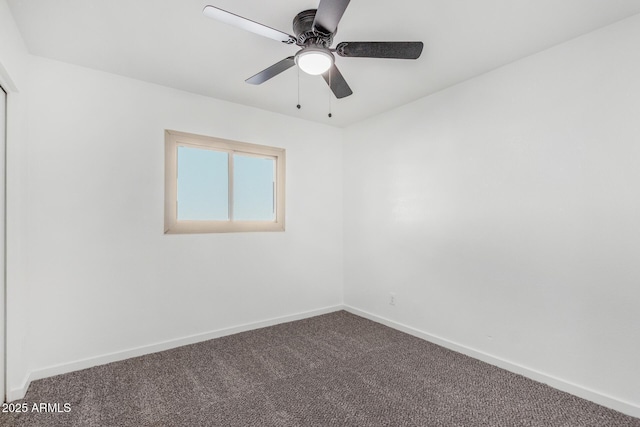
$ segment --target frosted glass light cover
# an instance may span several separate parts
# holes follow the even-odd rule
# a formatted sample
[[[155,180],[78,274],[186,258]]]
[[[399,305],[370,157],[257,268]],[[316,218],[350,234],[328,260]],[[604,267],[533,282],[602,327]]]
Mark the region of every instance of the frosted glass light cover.
[[[333,58],[329,53],[321,51],[311,50],[301,52],[297,57],[297,63],[301,70],[310,75],[319,75],[329,70],[333,64]]]

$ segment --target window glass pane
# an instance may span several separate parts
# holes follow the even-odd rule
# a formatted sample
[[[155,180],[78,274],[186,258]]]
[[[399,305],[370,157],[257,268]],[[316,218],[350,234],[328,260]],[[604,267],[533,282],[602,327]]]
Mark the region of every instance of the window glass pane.
[[[180,146],[178,147],[177,196],[178,205],[177,214],[178,220],[228,220],[228,156],[226,152]]]
[[[233,214],[234,220],[264,220],[275,221],[274,193],[275,159],[249,156],[234,154],[234,175],[233,179],[234,199]]]

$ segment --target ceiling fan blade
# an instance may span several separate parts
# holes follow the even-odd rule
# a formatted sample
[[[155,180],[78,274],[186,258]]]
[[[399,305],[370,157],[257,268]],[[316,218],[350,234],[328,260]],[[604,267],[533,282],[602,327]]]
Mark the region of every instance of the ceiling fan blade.
[[[321,0],[316,13],[313,25],[313,28],[322,33],[327,34],[332,34],[336,31],[338,24],[344,13],[350,1],[351,0]]]
[[[296,42],[296,38],[288,34],[240,16],[215,7],[210,5],[206,5],[203,10],[204,15],[222,22],[254,33],[266,37],[288,44],[293,44]]]
[[[339,56],[346,57],[390,58],[397,59],[416,59],[420,57],[423,49],[423,42],[341,42],[336,47],[336,52]]]
[[[263,83],[268,80],[285,71],[295,65],[294,57],[292,56],[284,59],[262,71],[247,79],[246,82],[251,84],[258,85]]]
[[[338,69],[334,64],[328,71],[323,74],[323,77],[331,89],[334,94],[338,99],[346,97],[353,93],[351,89],[342,75]]]

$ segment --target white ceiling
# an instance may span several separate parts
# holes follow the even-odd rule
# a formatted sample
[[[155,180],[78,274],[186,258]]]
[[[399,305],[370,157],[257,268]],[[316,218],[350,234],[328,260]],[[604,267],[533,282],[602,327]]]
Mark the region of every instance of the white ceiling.
[[[352,0],[339,26],[334,45],[341,41],[422,41],[426,44],[421,58],[415,61],[337,57],[336,62],[354,92],[352,96],[339,100],[332,97],[322,77],[300,74],[301,110],[297,110],[298,71],[292,68],[260,86],[245,84],[245,79],[276,62],[295,53],[296,48],[218,22],[202,15],[203,5],[210,4],[291,34],[292,19],[301,10],[317,8],[317,0],[57,0],[7,0],[30,52],[38,55],[305,119],[343,126],[401,105],[634,14],[640,13],[640,0],[394,0]],[[330,102],[334,118],[327,118]]]

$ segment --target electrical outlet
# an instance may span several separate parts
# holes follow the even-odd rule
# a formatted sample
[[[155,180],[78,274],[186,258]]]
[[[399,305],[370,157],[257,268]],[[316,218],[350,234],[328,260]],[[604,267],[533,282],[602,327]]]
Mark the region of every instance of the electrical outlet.
[[[396,293],[392,292],[390,292],[389,297],[389,305],[395,306],[396,304]]]

